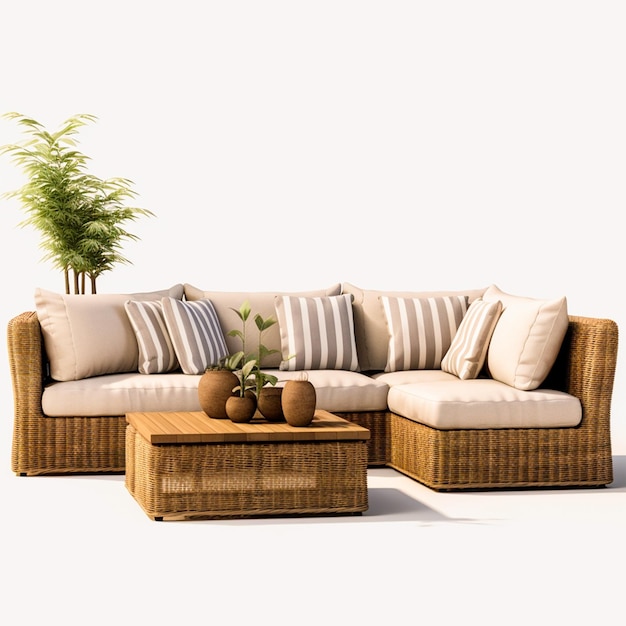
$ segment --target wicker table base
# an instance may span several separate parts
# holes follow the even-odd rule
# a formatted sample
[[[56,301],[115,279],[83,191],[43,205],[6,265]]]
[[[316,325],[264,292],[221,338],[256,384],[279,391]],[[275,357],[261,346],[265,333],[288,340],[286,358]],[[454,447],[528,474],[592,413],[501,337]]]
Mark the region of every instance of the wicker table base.
[[[264,516],[357,514],[367,510],[367,448],[368,430],[325,411],[318,411],[310,427],[295,428],[283,423],[252,422],[248,424],[236,424],[224,419],[211,419],[201,412],[129,413],[126,440],[126,487],[149,517],[158,520],[202,519]]]

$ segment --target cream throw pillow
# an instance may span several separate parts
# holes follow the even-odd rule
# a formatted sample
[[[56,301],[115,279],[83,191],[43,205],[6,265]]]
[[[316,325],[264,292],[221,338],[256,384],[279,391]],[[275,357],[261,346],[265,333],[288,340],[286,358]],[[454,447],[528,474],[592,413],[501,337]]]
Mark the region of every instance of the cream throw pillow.
[[[486,302],[479,298],[470,305],[453,339],[449,349],[441,362],[441,369],[446,372],[455,375],[462,380],[473,379],[477,378],[484,364],[491,337],[494,329],[502,310],[502,305],[500,301],[492,302]]]
[[[100,294],[86,295],[60,294],[39,288],[35,290],[35,307],[41,325],[45,348],[50,364],[50,376],[57,381],[77,380],[105,374],[138,371],[138,349],[135,334],[124,308],[126,300],[155,300],[167,296],[179,299],[183,296],[183,284],[178,284],[167,290],[132,294]]]
[[[568,328],[569,322],[566,297],[549,300],[536,299],[508,294],[493,285],[486,289],[483,299],[487,302],[502,301],[503,309],[493,332],[487,355],[487,366],[491,377],[521,390],[530,390],[538,388],[547,376],[555,361]]]

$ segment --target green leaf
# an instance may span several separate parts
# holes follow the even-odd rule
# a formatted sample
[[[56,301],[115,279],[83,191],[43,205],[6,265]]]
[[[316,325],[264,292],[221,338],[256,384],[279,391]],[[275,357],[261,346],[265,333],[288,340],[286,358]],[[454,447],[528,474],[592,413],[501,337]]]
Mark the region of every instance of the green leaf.
[[[251,307],[248,301],[246,301],[239,307],[241,308],[237,309],[230,307],[232,311],[234,311],[238,316],[245,324],[251,312]]]
[[[260,314],[256,314],[254,319],[257,327],[260,332],[264,331],[272,326],[277,323],[277,319],[270,317],[264,320]]]
[[[259,349],[259,360],[261,360],[266,357],[270,355],[279,353],[280,351],[276,349],[269,349],[265,346],[260,344]]]
[[[223,359],[223,363],[225,368],[232,371],[236,370],[239,366],[244,357],[244,352],[240,351]]]

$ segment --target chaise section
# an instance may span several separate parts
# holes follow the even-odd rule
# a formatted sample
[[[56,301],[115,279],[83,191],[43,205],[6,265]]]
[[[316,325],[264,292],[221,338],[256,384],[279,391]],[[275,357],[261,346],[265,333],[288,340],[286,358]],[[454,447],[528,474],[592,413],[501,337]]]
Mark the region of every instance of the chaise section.
[[[582,409],[582,418],[576,427],[458,429],[442,430],[390,413],[391,445],[390,466],[436,490],[528,487],[588,487],[609,485],[613,479],[610,430],[610,408],[618,347],[618,329],[614,321],[570,316],[568,330],[556,363],[542,388],[567,392],[579,399]]]

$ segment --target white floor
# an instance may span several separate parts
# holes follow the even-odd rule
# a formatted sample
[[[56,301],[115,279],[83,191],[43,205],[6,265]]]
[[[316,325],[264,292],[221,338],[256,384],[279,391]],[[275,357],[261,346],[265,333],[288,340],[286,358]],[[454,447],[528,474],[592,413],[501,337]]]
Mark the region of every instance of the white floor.
[[[369,471],[369,510],[361,517],[175,522],[152,522],[127,493],[122,476],[15,477],[9,470],[10,425],[4,427],[1,463],[3,591],[0,612],[2,623],[20,625],[181,624],[186,623],[295,625],[304,624],[528,624],[539,625],[624,623],[623,595],[626,570],[626,438],[623,431],[614,435],[615,482],[608,488],[591,490],[557,490],[438,494],[389,469]]]

